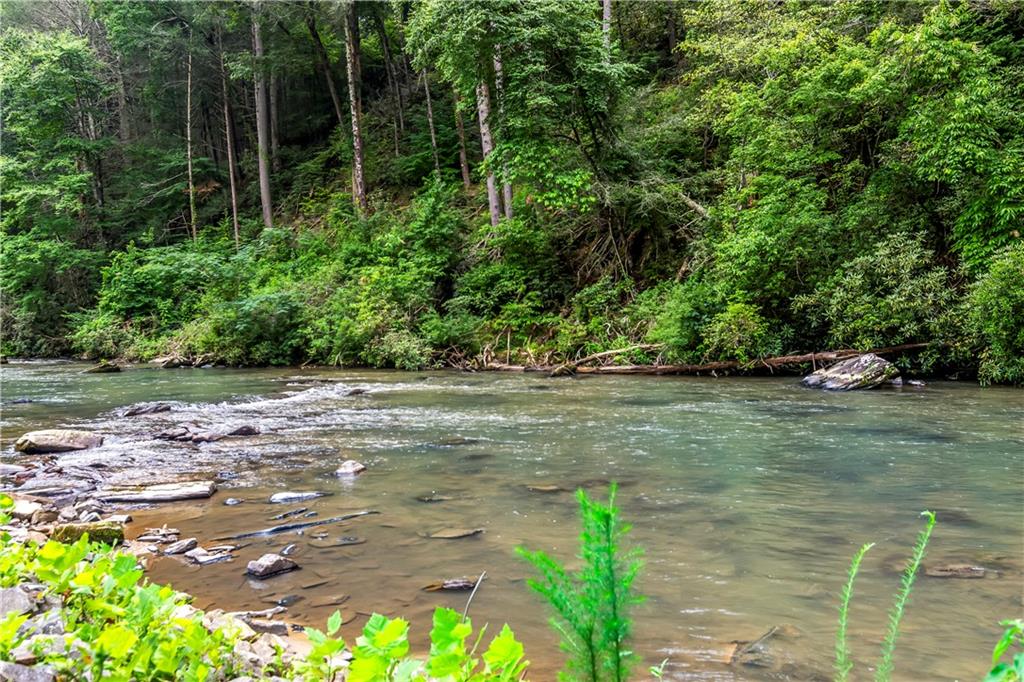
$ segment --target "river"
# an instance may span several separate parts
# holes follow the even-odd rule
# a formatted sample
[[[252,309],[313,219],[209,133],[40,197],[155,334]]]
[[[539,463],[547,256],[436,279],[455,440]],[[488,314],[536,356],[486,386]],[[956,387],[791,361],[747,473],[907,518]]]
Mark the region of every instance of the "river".
[[[210,500],[135,511],[130,537],[146,525],[168,523],[208,544],[211,538],[271,526],[270,517],[298,505],[269,505],[268,495],[283,490],[320,490],[332,495],[300,504],[322,518],[368,508],[381,513],[295,535],[260,539],[239,551],[236,561],[197,568],[170,557],[153,560],[149,576],[196,595],[199,607],[262,609],[288,594],[302,597],[286,614],[291,621],[319,625],[338,607],[348,621],[342,633],[352,639],[372,610],[411,619],[414,645],[423,650],[434,606],[463,607],[467,593],[424,592],[421,587],[439,579],[488,573],[469,613],[477,625],[509,623],[526,646],[533,679],[553,679],[561,660],[544,605],[524,584],[532,570],[513,553],[517,546],[542,549],[573,564],[578,530],[572,492],[533,492],[528,486],[582,487],[599,498],[610,480],[620,483],[619,507],[646,559],[638,587],[649,598],[635,610],[635,648],[647,666],[668,659],[666,678],[685,680],[829,679],[837,600],[850,557],[863,542],[877,542],[860,571],[851,616],[851,646],[860,666],[874,663],[901,563],[922,525],[920,510],[935,510],[939,518],[925,565],[968,561],[994,569],[983,580],[920,578],[908,609],[896,656],[896,680],[977,680],[984,676],[1000,619],[1021,616],[1024,551],[1024,391],[950,382],[866,392],[830,393],[802,389],[793,378],[588,377],[555,379],[520,374],[287,369],[129,369],[117,374],[83,374],[81,363],[15,362],[1,367],[3,458],[17,461],[12,441],[27,430],[65,425],[96,430],[108,436],[102,448],[63,456],[63,462],[90,464],[119,481],[154,482],[180,477],[221,477],[220,491]],[[152,434],[181,422],[218,429],[245,424],[258,425],[262,434],[195,446],[154,440]],[[723,664],[732,640],[749,640],[784,624],[771,649],[776,665],[764,669]],[[245,561],[293,542],[302,570],[257,583],[244,577]],[[115,416],[119,407],[153,400],[172,401],[172,411],[128,418]],[[424,535],[449,527],[484,528],[479,536],[455,540],[428,539]],[[365,462],[369,470],[352,481],[331,475],[341,460]],[[417,498],[431,495],[453,498],[431,504]],[[222,504],[229,496],[246,500],[236,507]],[[363,539],[363,544],[340,545],[343,537]]]

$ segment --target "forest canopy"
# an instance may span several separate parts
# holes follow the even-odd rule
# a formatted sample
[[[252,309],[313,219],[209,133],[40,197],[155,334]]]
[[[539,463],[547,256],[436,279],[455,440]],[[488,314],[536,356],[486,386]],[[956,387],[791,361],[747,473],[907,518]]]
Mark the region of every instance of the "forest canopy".
[[[69,354],[136,360],[172,355],[233,364],[321,363],[416,368],[481,362],[548,363],[626,347],[623,363],[743,361],[790,353],[927,344],[925,351],[899,360],[920,370],[978,377],[984,382],[1024,383],[1024,6],[1011,0],[921,2],[729,0],[394,0],[390,2],[55,0],[2,4],[0,199],[3,354],[34,356]]]

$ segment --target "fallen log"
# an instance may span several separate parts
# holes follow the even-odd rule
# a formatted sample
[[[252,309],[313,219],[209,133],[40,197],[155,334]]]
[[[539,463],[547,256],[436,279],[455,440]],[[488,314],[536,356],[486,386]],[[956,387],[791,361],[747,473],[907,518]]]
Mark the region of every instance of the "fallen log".
[[[235,535],[218,537],[214,540],[233,540],[267,536],[313,527],[339,522],[363,516],[381,513],[375,510],[365,510],[358,512],[315,521],[296,523],[284,524],[254,531],[247,532]]]
[[[912,343],[895,346],[861,351],[852,349],[847,349],[763,358],[748,362],[732,361],[719,361],[700,364],[628,365],[611,365],[581,366],[586,357],[577,362],[574,369],[555,374],[562,368],[572,364],[537,366],[514,365],[492,362],[482,368],[491,371],[518,372],[546,372],[551,376],[564,376],[574,374],[649,375],[682,375],[734,370],[748,370],[762,368],[772,369],[785,366],[810,363],[816,367],[818,363],[827,363],[847,359],[869,353],[883,355],[923,349],[933,344],[927,343]],[[604,352],[605,357],[628,351],[629,349]]]

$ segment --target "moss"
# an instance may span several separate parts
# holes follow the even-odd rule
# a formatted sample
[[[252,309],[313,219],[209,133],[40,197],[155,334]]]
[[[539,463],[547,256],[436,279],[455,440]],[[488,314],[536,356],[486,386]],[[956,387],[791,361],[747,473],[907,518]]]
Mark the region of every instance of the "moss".
[[[95,522],[93,523],[67,524],[56,526],[51,535],[51,539],[62,543],[71,544],[77,541],[84,535],[88,534],[89,539],[95,542],[113,546],[124,542],[124,530],[121,524],[110,522]]]

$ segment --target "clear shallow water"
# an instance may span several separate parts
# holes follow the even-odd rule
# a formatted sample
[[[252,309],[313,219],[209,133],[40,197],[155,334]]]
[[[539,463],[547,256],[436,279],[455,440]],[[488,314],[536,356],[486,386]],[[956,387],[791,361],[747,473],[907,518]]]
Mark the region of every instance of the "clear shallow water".
[[[598,377],[555,379],[523,375],[295,370],[166,370],[139,368],[112,375],[85,375],[78,364],[16,363],[1,367],[3,408],[0,443],[10,458],[12,441],[25,430],[62,425],[98,429],[109,436],[102,449],[62,457],[68,463],[101,463],[115,480],[147,482],[195,474],[233,474],[211,501],[136,513],[137,525],[166,521],[201,540],[273,525],[269,517],[293,507],[265,503],[271,492],[320,489],[333,495],[301,504],[323,517],[371,508],[382,514],[293,535],[255,540],[234,562],[194,569],[170,558],[154,561],[152,577],[196,594],[200,605],[261,609],[288,593],[303,596],[287,616],[300,623],[321,624],[341,597],[351,638],[372,610],[411,618],[417,645],[424,646],[434,605],[463,606],[467,595],[422,592],[432,580],[488,572],[470,612],[477,624],[509,622],[526,645],[535,679],[553,679],[560,660],[544,607],[524,586],[530,571],[512,551],[520,544],[571,560],[578,532],[572,493],[531,493],[526,485],[551,484],[604,494],[606,480],[620,481],[619,504],[647,558],[639,587],[649,598],[636,612],[636,648],[648,665],[669,658],[668,671],[676,680],[828,679],[837,597],[849,559],[862,542],[878,542],[863,564],[850,621],[855,658],[874,661],[899,566],[920,527],[919,510],[936,509],[940,516],[926,564],[962,560],[997,568],[999,578],[978,580],[919,579],[898,646],[896,680],[981,679],[1002,618],[1022,614],[1024,546],[1024,391],[940,382],[923,389],[834,394],[802,390],[793,379],[737,379]],[[774,672],[722,664],[733,640],[751,640],[780,623],[796,626],[775,648],[783,668]],[[150,435],[179,422],[214,428],[254,423],[263,434],[195,446],[155,441]],[[259,583],[244,579],[244,561],[295,541],[301,571]],[[176,401],[173,412],[121,419],[112,410],[148,399]],[[446,541],[421,537],[445,527],[483,527],[481,537]],[[348,457],[365,462],[370,469],[353,482],[339,481],[330,474]],[[415,498],[434,493],[456,498],[428,505]],[[358,546],[333,547],[344,535],[366,540]],[[247,500],[234,508],[221,504],[229,495]]]

